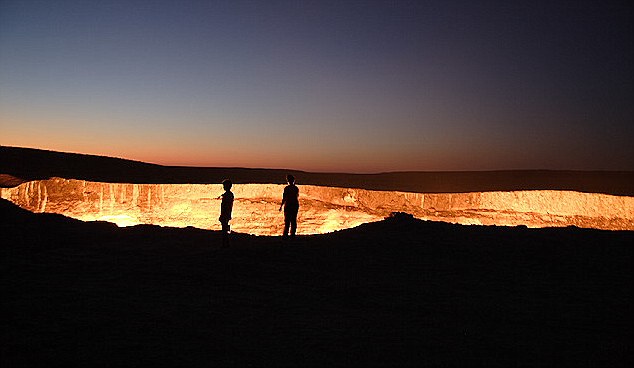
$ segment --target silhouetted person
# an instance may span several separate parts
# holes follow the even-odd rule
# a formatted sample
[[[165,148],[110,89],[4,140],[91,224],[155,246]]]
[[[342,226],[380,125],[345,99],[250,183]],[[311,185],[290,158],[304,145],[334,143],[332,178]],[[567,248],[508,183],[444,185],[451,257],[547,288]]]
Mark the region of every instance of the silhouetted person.
[[[299,207],[299,189],[295,184],[295,180],[294,176],[289,174],[287,177],[288,184],[285,188],[283,194],[283,199],[280,208],[280,212],[284,206],[285,223],[283,235],[286,239],[290,226],[290,235],[294,238],[296,233],[297,225],[297,218]]]
[[[231,219],[234,196],[230,190],[232,186],[231,180],[225,179],[222,183],[225,192],[218,197],[222,197],[221,210],[219,220],[222,226],[222,247],[229,247],[229,239],[230,227],[229,222]]]

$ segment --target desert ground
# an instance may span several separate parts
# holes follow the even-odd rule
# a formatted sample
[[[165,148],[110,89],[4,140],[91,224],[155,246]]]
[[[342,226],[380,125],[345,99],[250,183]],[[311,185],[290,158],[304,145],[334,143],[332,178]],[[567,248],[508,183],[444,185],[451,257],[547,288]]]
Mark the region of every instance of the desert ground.
[[[138,226],[123,228],[100,222],[86,223],[51,214],[32,214],[2,199],[2,325],[1,364],[6,367],[44,365],[75,366],[264,366],[419,366],[423,365],[498,366],[564,365],[569,366],[622,366],[632,359],[632,329],[633,233],[578,229],[536,229],[453,225],[420,221],[404,215],[330,234],[305,236],[286,242],[278,237],[260,237],[233,233],[231,248],[220,248],[220,234],[214,231]]]
[[[143,225],[121,228],[106,222],[84,222],[53,214],[30,212],[0,199],[2,321],[0,351],[1,367],[38,366],[512,366],[626,366],[633,361],[633,232],[569,228],[531,229],[524,227],[468,226],[417,220],[404,214],[334,233],[298,237],[288,242],[278,237],[232,233],[230,248],[221,248],[221,234],[216,231]],[[0,161],[1,172],[16,182],[58,175],[74,165],[24,158],[5,155]],[[67,177],[89,175],[77,163]],[[614,182],[609,191],[626,191],[627,184]],[[579,184],[607,187],[604,180]],[[110,175],[128,174],[114,168]]]

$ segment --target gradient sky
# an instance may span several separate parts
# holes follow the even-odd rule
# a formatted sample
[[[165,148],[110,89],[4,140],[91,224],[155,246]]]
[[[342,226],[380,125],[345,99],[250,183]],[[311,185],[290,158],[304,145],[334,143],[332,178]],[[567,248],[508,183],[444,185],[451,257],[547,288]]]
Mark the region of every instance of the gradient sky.
[[[232,1],[27,1],[0,0],[0,144],[114,156],[170,165],[290,168],[313,171],[367,172],[417,170],[560,169],[603,170],[634,170],[634,135],[633,10],[625,1]]]

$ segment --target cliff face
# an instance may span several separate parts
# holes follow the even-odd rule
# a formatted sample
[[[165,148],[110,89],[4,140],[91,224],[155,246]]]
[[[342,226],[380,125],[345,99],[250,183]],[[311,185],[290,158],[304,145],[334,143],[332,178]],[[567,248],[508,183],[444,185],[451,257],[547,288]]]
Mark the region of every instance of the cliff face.
[[[503,225],[525,225],[530,227],[571,226],[615,230],[634,230],[634,197],[550,190],[536,191],[450,193],[413,193],[325,187],[302,185],[300,189],[300,207],[298,232],[302,234],[322,233],[353,227],[363,223],[379,220],[396,211],[411,213],[417,218],[464,224]],[[54,178],[47,180],[26,182],[16,187],[0,189],[0,196],[30,211],[57,213],[85,221],[102,220],[114,222],[121,226],[139,224],[150,224],[181,227],[190,226],[207,229],[221,229],[218,220],[220,205],[218,197],[223,191],[220,184],[118,184]],[[232,230],[259,235],[281,235],[284,215],[278,211],[284,185],[268,184],[240,184],[232,189],[235,196],[232,224]]]

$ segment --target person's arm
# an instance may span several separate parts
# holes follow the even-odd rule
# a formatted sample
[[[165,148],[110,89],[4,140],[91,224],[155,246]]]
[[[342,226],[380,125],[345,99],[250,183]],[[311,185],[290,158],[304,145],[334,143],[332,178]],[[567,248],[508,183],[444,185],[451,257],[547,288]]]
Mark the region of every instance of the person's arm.
[[[283,198],[280,206],[279,211],[281,211],[283,207],[286,202],[286,190],[284,190]]]

